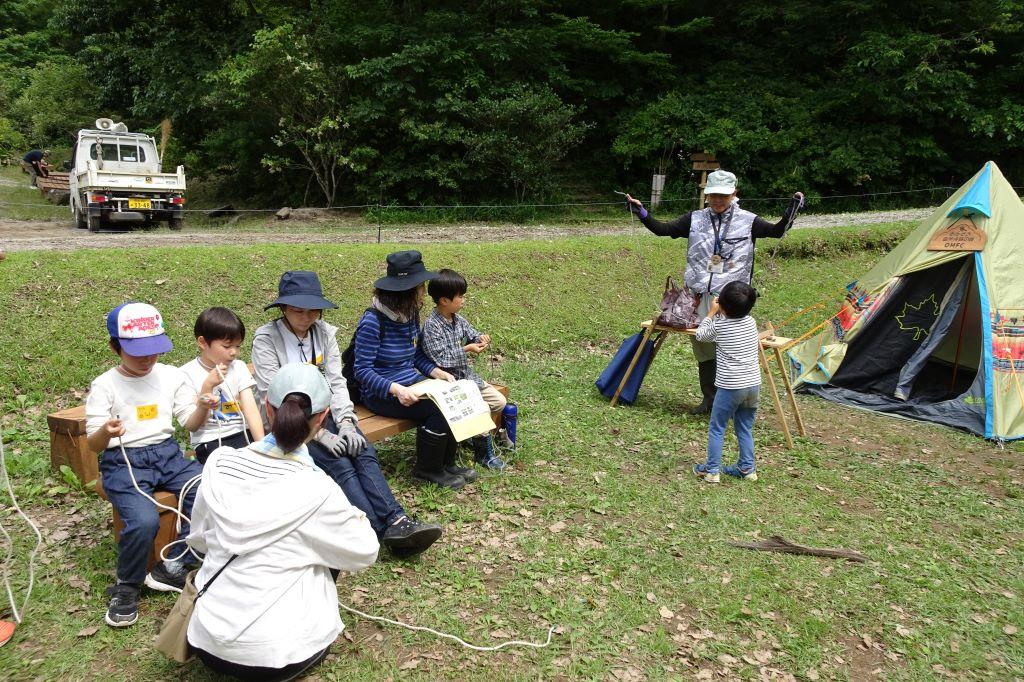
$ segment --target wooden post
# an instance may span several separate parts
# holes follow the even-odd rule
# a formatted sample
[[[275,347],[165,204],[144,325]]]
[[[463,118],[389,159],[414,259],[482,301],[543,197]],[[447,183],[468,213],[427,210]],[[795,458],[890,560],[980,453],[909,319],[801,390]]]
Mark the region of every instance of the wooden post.
[[[696,210],[701,210],[703,206],[702,194],[707,182],[707,171],[719,169],[720,165],[716,160],[714,154],[706,152],[695,152],[690,154],[690,159],[692,163],[692,169],[702,171],[700,183],[697,190],[696,201]]]

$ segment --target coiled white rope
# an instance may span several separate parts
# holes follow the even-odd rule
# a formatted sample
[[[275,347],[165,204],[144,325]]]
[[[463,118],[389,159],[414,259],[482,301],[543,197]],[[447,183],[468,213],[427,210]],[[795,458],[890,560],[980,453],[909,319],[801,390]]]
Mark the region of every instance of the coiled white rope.
[[[36,545],[29,556],[29,580],[24,599],[19,612],[9,579],[10,563],[13,556],[13,541],[1,523],[0,529],[8,546],[8,552],[4,562],[2,578],[5,589],[12,608],[12,613],[16,623],[21,623],[34,586],[34,564],[37,553],[43,543],[42,536],[38,528],[22,510],[18,504],[7,470],[2,438],[0,436],[0,466],[6,489],[11,499],[12,505],[16,511],[32,529],[37,539]]]

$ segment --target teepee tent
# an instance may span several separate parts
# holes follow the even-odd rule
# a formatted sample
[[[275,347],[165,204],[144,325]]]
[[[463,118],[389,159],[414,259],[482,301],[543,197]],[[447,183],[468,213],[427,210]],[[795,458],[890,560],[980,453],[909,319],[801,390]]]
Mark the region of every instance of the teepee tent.
[[[862,278],[850,284],[840,311],[788,353],[795,384],[803,390],[843,404],[962,428],[995,440],[1024,439],[1024,205],[993,161],[984,167]]]

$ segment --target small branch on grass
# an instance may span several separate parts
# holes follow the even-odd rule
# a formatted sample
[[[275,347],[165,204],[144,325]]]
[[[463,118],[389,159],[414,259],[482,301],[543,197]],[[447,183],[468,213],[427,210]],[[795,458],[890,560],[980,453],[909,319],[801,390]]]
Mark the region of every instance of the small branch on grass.
[[[831,558],[840,558],[856,562],[867,562],[867,557],[859,552],[842,548],[817,548],[804,546],[792,543],[777,535],[773,535],[769,539],[758,542],[728,542],[732,546],[754,550],[826,557]]]

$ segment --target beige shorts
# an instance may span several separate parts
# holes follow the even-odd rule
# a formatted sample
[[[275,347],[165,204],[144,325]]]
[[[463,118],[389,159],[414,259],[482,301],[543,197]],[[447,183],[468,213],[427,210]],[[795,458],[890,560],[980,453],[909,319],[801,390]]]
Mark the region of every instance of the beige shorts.
[[[492,413],[502,411],[507,403],[506,398],[491,384],[485,382],[485,386],[481,390],[481,395],[487,404],[489,409]]]

